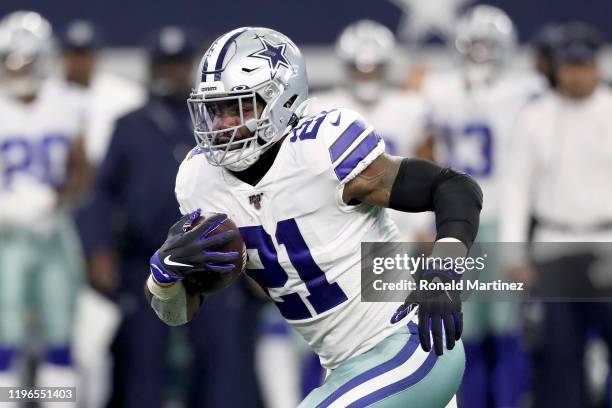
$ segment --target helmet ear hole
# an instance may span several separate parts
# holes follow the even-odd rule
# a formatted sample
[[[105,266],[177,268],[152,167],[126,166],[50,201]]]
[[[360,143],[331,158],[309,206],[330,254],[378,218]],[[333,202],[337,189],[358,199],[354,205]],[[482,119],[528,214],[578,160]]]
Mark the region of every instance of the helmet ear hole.
[[[296,126],[299,121],[299,119],[298,114],[297,116],[295,112],[291,114],[291,118],[289,119],[288,126],[291,127]],[[295,94],[285,102],[284,107],[289,108],[293,105],[299,95]]]
[[[254,109],[254,113],[256,118],[261,118],[262,114],[267,106],[267,102],[258,94],[256,94],[255,100],[256,104],[253,109]]]
[[[292,97],[287,100],[283,106],[286,108],[290,108],[293,104],[297,98],[299,96],[296,94],[295,93]]]

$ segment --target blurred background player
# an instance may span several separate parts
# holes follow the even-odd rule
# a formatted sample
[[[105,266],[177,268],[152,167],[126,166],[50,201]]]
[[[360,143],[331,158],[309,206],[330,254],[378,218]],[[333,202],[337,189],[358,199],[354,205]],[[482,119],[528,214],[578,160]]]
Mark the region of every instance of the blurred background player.
[[[89,260],[91,286],[117,301],[123,316],[114,344],[113,388],[110,407],[162,407],[171,397],[172,384],[168,379],[168,362],[174,339],[180,335],[151,315],[142,290],[142,283],[148,272],[145,254],[158,245],[166,236],[165,225],[179,215],[174,194],[166,187],[173,184],[179,164],[194,144],[189,115],[184,103],[190,91],[194,56],[199,51],[189,33],[177,27],[167,26],[157,32],[148,39],[149,65],[148,100],[144,106],[118,120],[105,158],[100,166],[91,203],[80,216],[84,244]],[[248,328],[255,325],[258,308],[252,305],[237,285],[210,298],[211,313],[199,315],[189,327],[188,338],[192,340],[190,375],[183,373],[181,377],[190,379],[193,385],[184,384],[183,392],[188,392],[183,402],[192,407],[257,406],[257,387],[252,367],[253,347],[245,346],[253,339]],[[241,393],[233,392],[236,381],[241,383]]]
[[[104,157],[116,120],[121,116],[143,104],[146,96],[143,87],[136,83],[104,70],[100,70],[100,55],[104,46],[104,36],[99,27],[87,20],[73,20],[58,34],[61,51],[61,64],[65,79],[69,85],[79,90],[80,102],[85,113],[85,150],[89,161],[94,167],[98,166]],[[108,398],[111,363],[109,355],[110,345],[120,319],[120,313],[117,306],[89,286],[85,284],[78,294],[73,341],[73,356],[79,367],[79,404],[92,408],[103,406]]]
[[[499,204],[499,186],[502,182],[505,151],[514,119],[519,111],[542,87],[542,81],[533,73],[509,70],[510,60],[515,54],[516,34],[513,23],[505,12],[495,7],[480,5],[469,10],[458,21],[453,45],[459,57],[459,68],[450,72],[434,73],[425,79],[424,92],[430,106],[430,122],[434,156],[437,161],[472,175],[481,185],[485,197],[477,241],[498,242]],[[476,302],[466,302],[464,312],[465,317],[464,338],[466,348],[467,364],[460,395],[464,405],[471,408],[494,406],[499,407],[516,407],[520,398],[520,383],[517,362],[520,356],[517,305],[506,302],[494,302],[489,305]],[[490,273],[502,275],[491,254],[487,265],[496,269]]]
[[[312,98],[316,98],[310,106],[310,112],[314,114],[320,111],[338,106],[363,111],[367,114],[366,119],[378,127],[390,154],[411,154],[419,144],[425,120],[425,108],[420,97],[414,93],[402,91],[390,81],[389,71],[396,45],[394,34],[383,24],[370,20],[360,20],[349,25],[340,34],[335,45],[335,51],[344,68],[343,82],[330,91],[314,94]]]
[[[70,346],[76,297],[83,271],[79,242],[73,228],[71,209],[88,184],[89,172],[84,150],[82,131],[84,116],[77,94],[60,80],[52,77],[55,50],[51,27],[48,21],[36,12],[20,11],[6,15],[0,23],[0,149],[0,281],[0,384],[21,384],[16,360],[17,353],[32,345],[28,339],[41,337],[42,342],[40,363],[37,368],[35,384],[40,386],[75,385]],[[33,315],[37,324],[34,333],[28,324]]]
[[[142,86],[106,70],[100,69],[102,53],[104,45],[104,35],[99,27],[90,21],[79,19],[70,22],[60,34],[59,38],[62,51],[61,55],[66,81],[82,90],[87,114],[86,131],[86,151],[88,158],[93,165],[97,167],[103,159],[111,137],[115,122],[119,117],[141,106],[145,102],[146,92]]]
[[[547,80],[549,88],[554,90],[557,86],[556,69],[554,55],[555,50],[560,44],[563,39],[563,26],[556,23],[549,23],[540,28],[532,40],[532,44],[535,55],[535,69]]]
[[[543,296],[552,288],[557,298],[569,298],[570,302],[544,302],[539,305],[538,334],[532,352],[533,374],[533,407],[575,407],[612,406],[609,390],[607,400],[594,398],[586,389],[585,350],[592,337],[600,337],[607,345],[609,362],[612,343],[612,305],[608,302],[574,302],[576,288],[596,289],[607,286],[598,277],[597,270],[603,266],[604,276],[610,277],[609,258],[601,260],[597,250],[590,246],[574,244],[554,247],[555,251],[539,251],[551,247],[537,246],[539,242],[576,243],[612,242],[612,166],[612,120],[612,91],[602,82],[597,56],[601,43],[601,35],[588,25],[574,23],[564,26],[561,39],[553,52],[557,89],[529,104],[520,115],[513,133],[507,185],[504,194],[502,217],[502,240],[508,242],[527,242],[531,215],[535,218],[533,255],[536,262],[535,270],[527,259],[514,259],[509,271],[513,278],[526,282]]]

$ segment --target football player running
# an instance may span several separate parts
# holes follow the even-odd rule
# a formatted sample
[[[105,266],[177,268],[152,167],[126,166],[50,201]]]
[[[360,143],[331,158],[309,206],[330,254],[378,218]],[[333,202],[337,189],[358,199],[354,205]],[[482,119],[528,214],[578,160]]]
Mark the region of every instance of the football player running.
[[[422,98],[414,92],[403,91],[391,83],[390,75],[396,43],[394,34],[384,24],[371,20],[359,20],[345,27],[339,35],[335,45],[335,52],[344,69],[343,81],[332,89],[313,94],[309,107],[310,112],[319,112],[336,108],[346,108],[360,113],[363,119],[374,127],[385,143],[386,152],[393,155],[413,156],[415,147],[422,142],[426,121],[426,110]],[[286,353],[291,361],[280,361],[279,351],[284,345],[297,353],[299,343],[292,339],[293,331],[280,332],[276,323],[275,330],[262,331],[257,348],[259,357],[258,371],[265,401],[269,406],[289,406],[286,402],[295,388],[287,384],[288,380],[298,383],[297,373],[291,373],[289,369],[297,365],[293,353]],[[431,230],[434,224],[431,213],[411,214],[389,209],[390,218],[398,225],[404,241],[432,241]],[[308,384],[320,381],[321,374],[313,369],[308,356],[299,356],[307,361],[301,371],[303,381]],[[264,314],[266,320],[262,327],[269,327],[273,312]],[[279,366],[284,368],[283,381],[278,380]],[[275,364],[269,364],[271,359],[268,355],[273,355]],[[281,342],[285,332],[285,343]],[[279,321],[283,318],[278,314]]]
[[[194,234],[184,233],[180,227],[201,211],[225,213],[238,225],[248,251],[247,273],[266,290],[286,320],[302,335],[329,371],[323,385],[309,394],[299,407],[443,407],[453,400],[460,383],[465,361],[461,341],[462,319],[459,293],[430,293],[430,297],[414,292],[398,310],[396,303],[363,303],[360,298],[360,244],[369,241],[401,241],[400,233],[387,214],[385,207],[410,212],[435,211],[438,241],[460,242],[466,252],[477,233],[482,197],[479,187],[469,176],[420,160],[386,155],[381,137],[357,113],[344,109],[333,109],[306,116],[308,89],[305,64],[299,49],[285,35],[266,28],[242,27],[219,37],[203,56],[189,103],[198,145],[184,160],[177,176],[176,193],[184,217],[171,228],[168,240],[152,258],[152,273],[146,285],[153,309],[166,324],[184,324],[190,317],[186,305],[200,302],[201,294],[188,295],[181,281],[187,274],[223,271],[239,254],[214,251],[218,245],[233,239],[234,230],[207,238],[207,232],[225,217],[212,217],[194,227]]]
[[[0,295],[0,385],[18,385],[17,354],[28,343],[27,308],[31,299],[36,301],[43,343],[43,362],[38,368],[36,386],[75,385],[75,374],[71,367],[70,343],[77,290],[81,281],[82,265],[80,249],[69,210],[75,199],[87,185],[89,173],[81,136],[83,113],[77,92],[51,76],[54,60],[54,50],[51,25],[36,12],[20,11],[9,14],[0,21],[0,155]]]
[[[482,209],[481,222],[477,240],[485,242],[498,242],[500,184],[504,182],[502,171],[514,120],[521,108],[545,88],[543,78],[530,71],[525,72],[512,68],[510,62],[516,48],[516,34],[513,23],[503,10],[487,5],[474,6],[459,19],[453,44],[454,50],[461,63],[459,70],[433,74],[425,80],[424,93],[430,105],[430,123],[435,157],[438,162],[468,173],[477,180],[487,198]],[[516,356],[521,355],[517,332],[518,305],[507,302],[494,302],[486,308],[473,301],[465,304],[465,321],[464,342],[468,363],[460,395],[464,404],[471,407],[487,407],[490,388],[497,406],[515,407],[520,397],[517,378],[521,378]],[[493,338],[496,359],[491,373],[486,372],[484,341],[489,337]],[[491,251],[488,262],[487,279],[492,281],[503,276],[500,266]],[[496,378],[489,386],[482,382],[489,378]]]

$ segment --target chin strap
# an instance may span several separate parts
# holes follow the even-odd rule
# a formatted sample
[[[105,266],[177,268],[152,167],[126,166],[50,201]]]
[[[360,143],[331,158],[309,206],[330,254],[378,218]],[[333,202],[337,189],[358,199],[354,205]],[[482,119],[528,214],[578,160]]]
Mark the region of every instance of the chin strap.
[[[311,104],[315,98],[309,98],[301,103],[296,109],[293,113],[283,133],[283,135],[287,134],[290,130],[294,128],[301,119],[307,115]]]

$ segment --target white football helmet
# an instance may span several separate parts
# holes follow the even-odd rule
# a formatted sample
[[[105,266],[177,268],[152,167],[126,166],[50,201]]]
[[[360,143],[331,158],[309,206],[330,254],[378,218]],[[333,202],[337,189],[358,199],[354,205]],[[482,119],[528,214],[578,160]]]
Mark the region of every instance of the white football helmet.
[[[347,77],[352,81],[349,85],[356,98],[366,103],[371,103],[377,100],[385,85],[385,74],[384,70],[392,55],[395,45],[395,38],[393,33],[383,24],[370,20],[360,20],[346,27],[340,35],[336,43],[336,51],[349,70]]]
[[[196,141],[210,163],[234,171],[245,170],[257,161],[262,153],[283,136],[289,127],[293,127],[304,112],[308,95],[308,85],[305,64],[299,49],[288,37],[271,29],[259,27],[243,27],[222,35],[211,45],[202,58],[197,73],[195,86],[188,100]],[[219,124],[225,114],[236,118],[231,126]],[[259,112],[258,103],[266,106]]]
[[[477,81],[490,80],[495,71],[505,64],[511,56],[516,45],[517,37],[513,22],[504,11],[496,7],[485,5],[479,5],[472,8],[463,16],[459,20],[456,27],[455,47],[464,60],[468,76]]]
[[[16,11],[6,16],[0,20],[0,89],[14,97],[22,97],[36,94],[44,79],[52,72],[55,53],[55,46],[52,35],[52,31],[50,23],[38,13],[30,11]]]

